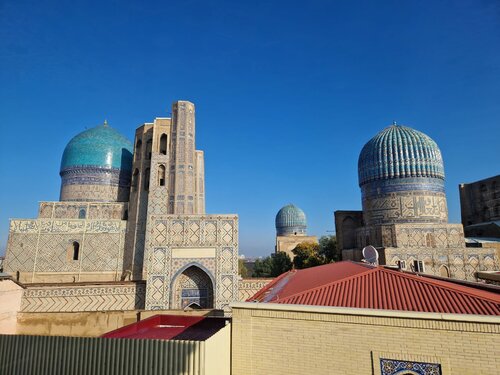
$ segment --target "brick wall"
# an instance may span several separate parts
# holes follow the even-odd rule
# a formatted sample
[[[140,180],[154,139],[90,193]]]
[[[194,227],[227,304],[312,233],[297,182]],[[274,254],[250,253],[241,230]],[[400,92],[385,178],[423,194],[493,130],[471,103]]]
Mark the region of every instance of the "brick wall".
[[[233,305],[233,334],[232,339],[233,361],[233,375],[270,374],[383,374],[380,365],[380,358],[437,364],[441,366],[442,374],[494,374],[500,367],[500,317],[486,317],[445,314],[419,313],[355,309],[269,304],[237,303]]]

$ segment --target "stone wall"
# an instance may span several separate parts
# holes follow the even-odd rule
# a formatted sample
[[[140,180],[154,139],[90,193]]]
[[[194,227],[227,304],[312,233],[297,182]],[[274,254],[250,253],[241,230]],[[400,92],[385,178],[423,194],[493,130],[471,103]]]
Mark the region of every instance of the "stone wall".
[[[144,309],[145,287],[144,282],[127,282],[125,283],[82,284],[52,285],[40,285],[28,286],[24,291],[21,306],[21,312],[72,312],[95,311],[130,310]]]
[[[76,219],[11,219],[4,270],[24,283],[45,282],[73,282],[89,280],[96,281],[115,281],[120,280],[123,270],[123,256],[126,222],[122,220]]]
[[[498,351],[500,336],[500,317],[489,317],[466,315],[420,313],[356,309],[269,304],[237,303],[233,305],[232,375],[253,375],[268,374],[299,375],[313,373],[317,375],[325,374],[362,374],[393,375],[411,365],[417,366],[423,373],[451,375],[470,374],[495,374],[500,366],[500,356]]]

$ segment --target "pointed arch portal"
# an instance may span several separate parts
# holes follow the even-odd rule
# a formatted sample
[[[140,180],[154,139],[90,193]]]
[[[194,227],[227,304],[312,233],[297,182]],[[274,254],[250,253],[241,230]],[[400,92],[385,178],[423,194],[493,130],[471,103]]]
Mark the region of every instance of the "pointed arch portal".
[[[187,309],[198,308],[205,309],[214,308],[213,300],[214,290],[213,283],[209,275],[201,268],[195,265],[189,266],[173,280],[173,285],[172,302],[171,306],[175,309]]]

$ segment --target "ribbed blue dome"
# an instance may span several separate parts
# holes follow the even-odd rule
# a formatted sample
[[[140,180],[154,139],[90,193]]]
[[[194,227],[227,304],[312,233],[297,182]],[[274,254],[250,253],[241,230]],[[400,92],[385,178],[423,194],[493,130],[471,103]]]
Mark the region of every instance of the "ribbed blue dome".
[[[65,148],[61,163],[61,171],[70,168],[80,166],[91,166],[99,168],[112,169],[118,169],[124,171],[131,171],[132,167],[132,152],[133,148],[131,142],[117,131],[109,126],[105,124],[84,131],[72,138]]]
[[[359,186],[371,181],[412,177],[419,177],[438,178],[444,180],[444,168],[441,153],[436,143],[429,137],[421,132],[405,126],[393,125],[386,128],[373,137],[363,148],[360,154],[358,162]]]
[[[307,226],[305,213],[299,208],[292,204],[289,204],[280,209],[276,216],[275,222],[278,235],[297,234],[306,234],[306,226]]]

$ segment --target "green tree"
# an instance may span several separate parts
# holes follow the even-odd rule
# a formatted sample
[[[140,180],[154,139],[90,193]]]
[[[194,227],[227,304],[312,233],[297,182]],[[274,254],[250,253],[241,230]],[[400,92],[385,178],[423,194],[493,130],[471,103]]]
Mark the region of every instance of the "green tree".
[[[295,256],[293,260],[293,264],[296,269],[302,269],[316,266],[324,264],[326,262],[323,256],[320,255],[320,246],[318,243],[310,242],[304,242],[297,245],[292,251]]]
[[[238,270],[239,274],[242,278],[246,278],[249,277],[249,272],[244,262],[244,259],[238,259]]]
[[[257,259],[255,262],[253,272],[253,277],[270,277],[272,272],[272,261],[271,257],[267,257],[262,259]]]
[[[272,257],[271,276],[274,277],[281,275],[283,273],[288,271],[292,269],[293,264],[288,254],[284,252],[280,251],[270,256]]]
[[[333,236],[322,236],[319,240],[319,253],[324,259],[327,264],[332,262],[339,261],[339,256],[337,248],[337,243],[336,236],[332,235]]]

